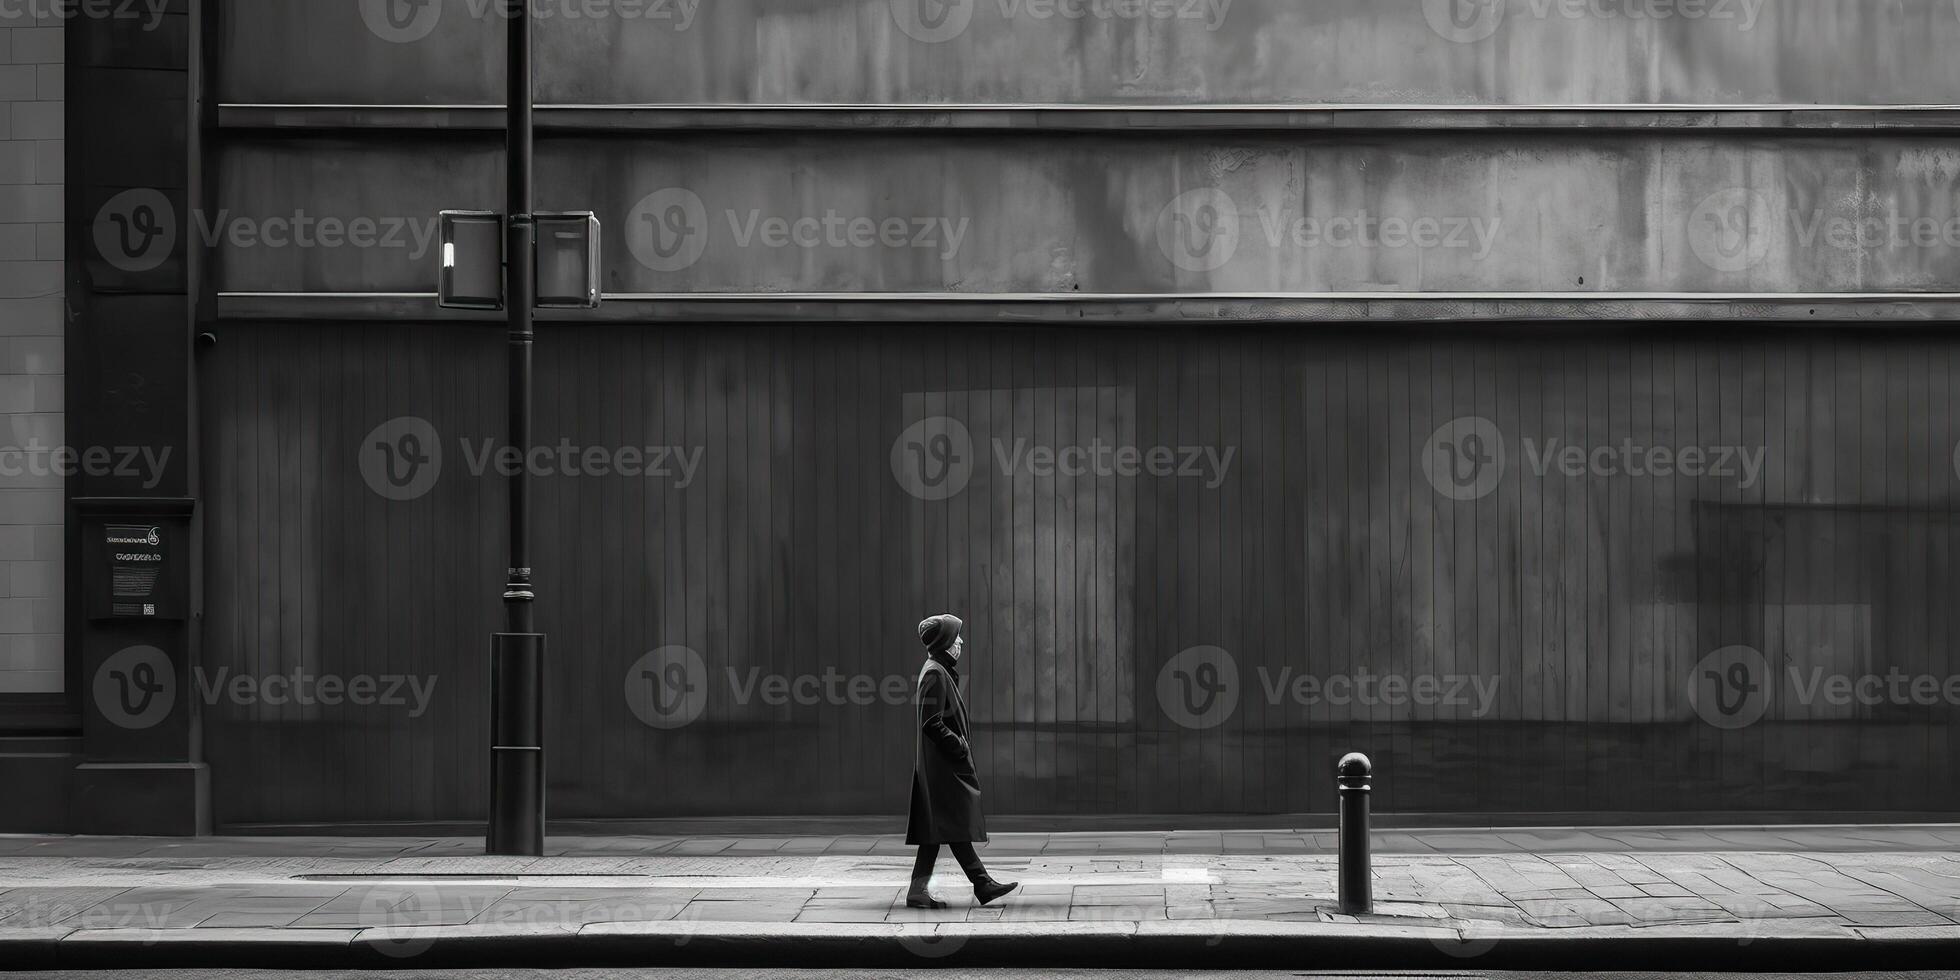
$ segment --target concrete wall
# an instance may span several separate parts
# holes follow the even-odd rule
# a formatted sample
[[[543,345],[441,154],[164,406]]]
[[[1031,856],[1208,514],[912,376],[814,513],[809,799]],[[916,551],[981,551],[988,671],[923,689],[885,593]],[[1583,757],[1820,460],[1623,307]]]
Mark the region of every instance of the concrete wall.
[[[540,205],[598,212],[606,234],[604,288],[611,293],[730,292],[1213,293],[1438,291],[1536,293],[1662,292],[1745,293],[1944,291],[1960,280],[1960,153],[1946,137],[1746,136],[1620,132],[1567,134],[1218,135],[932,136],[869,133],[550,141],[540,150]],[[219,288],[230,291],[427,291],[437,281],[439,255],[428,240],[437,208],[498,208],[499,150],[487,140],[465,147],[398,136],[384,142],[236,141],[224,156]],[[354,246],[357,219],[377,247]]]
[[[53,448],[64,440],[64,86],[64,27],[52,15],[0,14],[0,421],[0,574],[0,695],[63,691],[63,479],[49,473]]]
[[[539,98],[546,103],[1011,103],[1670,104],[1945,104],[1960,90],[1960,14],[1949,0],[1178,0],[1176,0],[541,0]],[[501,103],[500,4],[489,0],[252,0],[225,4],[223,97],[230,103]]]

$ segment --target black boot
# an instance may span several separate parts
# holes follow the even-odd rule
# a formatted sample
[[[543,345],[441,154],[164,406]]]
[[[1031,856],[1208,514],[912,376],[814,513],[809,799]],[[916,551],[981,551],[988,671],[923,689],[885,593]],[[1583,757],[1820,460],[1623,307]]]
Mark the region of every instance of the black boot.
[[[927,888],[927,883],[915,881],[908,891],[906,898],[906,907],[924,909],[940,909],[947,908],[948,904],[930,893]]]
[[[1018,882],[1001,883],[984,874],[973,882],[975,896],[981,905],[986,905],[1014,891],[1018,886]]]

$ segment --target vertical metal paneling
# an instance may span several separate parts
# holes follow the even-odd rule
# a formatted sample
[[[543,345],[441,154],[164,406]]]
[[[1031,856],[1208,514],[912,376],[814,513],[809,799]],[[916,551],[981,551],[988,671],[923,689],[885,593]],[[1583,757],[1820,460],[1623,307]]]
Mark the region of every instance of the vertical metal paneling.
[[[1953,343],[1930,335],[1759,331],[1708,339],[1670,331],[1580,337],[1451,330],[1349,332],[617,326],[557,328],[540,346],[540,444],[698,448],[695,479],[554,475],[539,480],[540,623],[552,636],[547,689],[554,817],[735,813],[900,813],[911,745],[909,704],[794,697],[796,677],[912,678],[917,618],[950,608],[970,622],[970,689],[990,803],[998,813],[1329,810],[1325,770],[1344,749],[1376,755],[1381,809],[1503,812],[1951,808],[1952,787],[1913,775],[1952,756],[1952,707],[1773,702],[1764,720],[1732,732],[1705,723],[1686,698],[1694,666],[1715,648],[1744,643],[1785,669],[1946,675],[1954,478]],[[468,465],[501,418],[500,338],[476,328],[292,325],[237,327],[206,357],[209,643],[201,688],[221,822],[480,817],[485,799],[485,643],[495,619],[501,481]],[[1760,478],[1536,474],[1553,438],[1570,445],[1745,446],[1766,454]],[[1284,675],[1476,674],[1497,687],[1489,713],[1469,705],[1301,704],[1288,697]],[[1171,446],[1234,452],[1226,479],[1050,473],[1009,465],[1025,446]],[[315,677],[411,676],[434,692],[424,715],[407,706],[243,703],[215,680],[298,670]],[[1438,426],[1465,414],[1490,418],[1508,440],[1508,467],[1488,497],[1448,501],[1428,483],[1419,453]],[[443,436],[444,473],[425,497],[391,502],[370,490],[356,461],[367,432],[400,415],[424,418]],[[909,423],[936,414],[960,420],[974,440],[969,483],[947,501],[910,497],[892,471],[892,444]],[[643,725],[626,698],[629,667],[667,645],[690,647],[705,664],[706,710],[676,729]],[[1183,728],[1158,693],[1165,662],[1198,645],[1229,652],[1239,704],[1221,726]],[[783,704],[760,695],[773,675],[793,685]]]

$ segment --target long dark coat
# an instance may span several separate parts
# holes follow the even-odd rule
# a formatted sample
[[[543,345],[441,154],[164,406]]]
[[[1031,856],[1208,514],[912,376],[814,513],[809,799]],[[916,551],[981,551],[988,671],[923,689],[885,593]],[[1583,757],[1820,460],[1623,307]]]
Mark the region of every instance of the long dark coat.
[[[915,700],[918,726],[915,741],[915,769],[912,783],[907,843],[912,845],[987,841],[980,789],[971,752],[967,709],[958,682],[957,667],[944,657],[930,655],[919,675]]]

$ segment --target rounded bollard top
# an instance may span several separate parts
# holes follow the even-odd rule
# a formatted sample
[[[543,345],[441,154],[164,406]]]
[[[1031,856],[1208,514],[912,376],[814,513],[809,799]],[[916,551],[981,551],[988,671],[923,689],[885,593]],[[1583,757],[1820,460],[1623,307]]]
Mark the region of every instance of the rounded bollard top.
[[[1365,754],[1358,752],[1351,752],[1341,758],[1337,766],[1337,777],[1344,781],[1358,781],[1365,780],[1372,774],[1372,764]]]

